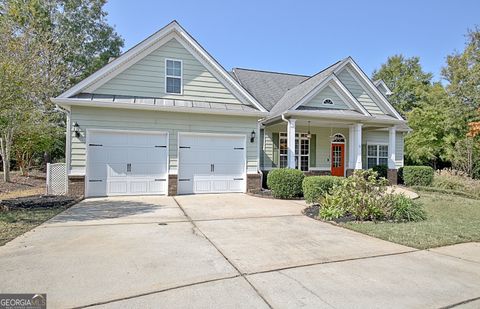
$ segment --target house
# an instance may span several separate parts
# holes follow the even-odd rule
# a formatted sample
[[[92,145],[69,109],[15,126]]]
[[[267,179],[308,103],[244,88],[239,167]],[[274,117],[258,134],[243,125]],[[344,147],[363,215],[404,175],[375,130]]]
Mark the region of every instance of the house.
[[[51,100],[67,113],[67,129],[66,158],[70,193],[91,196],[241,192],[260,189],[262,175],[272,168],[281,167],[297,168],[309,174],[330,174],[344,177],[356,169],[368,168],[378,165],[388,165],[388,176],[391,182],[396,182],[396,170],[403,165],[403,134],[408,128],[404,120],[386,99],[390,91],[383,81],[372,82],[351,58],[344,59],[312,76],[307,76],[236,68],[228,72],[193,38],[175,20],[70,89]]]

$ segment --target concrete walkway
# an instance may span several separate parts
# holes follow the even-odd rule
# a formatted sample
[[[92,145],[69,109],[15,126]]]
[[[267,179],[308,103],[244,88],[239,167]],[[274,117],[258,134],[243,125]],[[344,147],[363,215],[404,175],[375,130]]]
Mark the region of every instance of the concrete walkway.
[[[302,203],[258,198],[241,194],[212,195],[168,197],[130,197],[85,200],[46,223],[0,248],[0,292],[5,293],[47,293],[48,308],[82,307],[86,306],[116,308],[294,308],[333,308],[356,307],[360,308],[405,307],[430,308],[458,305],[473,309],[480,299],[480,244],[466,244],[422,251],[380,240],[328,224],[313,220],[301,215]]]

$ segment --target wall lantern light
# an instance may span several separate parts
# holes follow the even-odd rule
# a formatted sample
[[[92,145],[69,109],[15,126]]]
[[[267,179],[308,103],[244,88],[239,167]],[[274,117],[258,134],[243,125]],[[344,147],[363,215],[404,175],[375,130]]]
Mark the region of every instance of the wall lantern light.
[[[76,122],[74,122],[73,125],[73,131],[75,135],[75,137],[79,138],[80,136],[80,127],[78,123]]]
[[[250,142],[253,143],[255,139],[255,136],[256,134],[254,130],[252,130],[250,137]]]

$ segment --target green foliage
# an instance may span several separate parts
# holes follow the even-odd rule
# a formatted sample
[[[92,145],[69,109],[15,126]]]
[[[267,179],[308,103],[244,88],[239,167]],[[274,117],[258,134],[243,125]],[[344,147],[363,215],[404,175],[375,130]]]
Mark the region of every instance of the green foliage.
[[[388,211],[388,218],[395,222],[415,222],[425,220],[427,216],[422,204],[421,203],[411,199],[402,194],[398,194],[396,195],[392,195],[392,201],[390,204],[390,208]]]
[[[431,84],[433,74],[424,72],[421,66],[419,57],[406,58],[402,55],[395,55],[388,58],[386,63],[381,65],[380,69],[374,72],[372,78],[374,80],[382,79],[392,91],[392,95],[389,96],[389,100],[402,115],[419,105],[420,99],[428,89]]]
[[[373,171],[377,172],[379,178],[380,177],[387,178],[388,166],[386,165],[377,165],[372,167]]]
[[[458,99],[463,103],[473,109],[476,109],[480,107],[480,84],[480,27],[476,26],[473,30],[469,30],[467,34],[467,41],[465,45],[465,49],[461,53],[457,52],[447,57],[447,64],[442,70],[442,75],[444,79],[448,81],[447,90],[450,94]]]
[[[310,176],[304,178],[302,185],[303,193],[306,203],[313,203],[318,202],[324,197],[326,193],[329,193],[332,188],[336,185],[340,184],[343,180],[343,178],[334,176]]]
[[[269,171],[267,178],[267,184],[268,188],[272,190],[272,195],[276,198],[287,199],[302,196],[302,183],[304,178],[304,174],[302,171],[295,169],[281,168]]]
[[[320,217],[328,220],[332,219],[331,214],[342,216],[348,213],[358,220],[376,220],[383,219],[384,215],[385,202],[382,197],[386,194],[387,179],[379,178],[377,173],[371,170],[358,170],[354,171],[353,175],[347,178],[340,184],[333,188],[331,194],[327,194],[321,204],[321,209],[319,213]],[[322,207],[327,210],[322,211]],[[328,216],[325,211],[329,214]]]
[[[400,167],[397,171],[397,183],[400,184],[404,184],[403,167],[404,166]]]
[[[319,217],[325,220],[332,220],[351,215],[354,219],[362,221],[369,220],[375,221],[380,220],[391,220],[397,222],[416,221],[423,220],[427,217],[420,204],[402,195],[390,194],[386,193],[387,180],[383,178],[379,178],[377,172],[370,170],[355,171],[354,174],[346,179],[340,184],[334,187],[331,193],[324,195],[319,212]]]
[[[404,166],[403,170],[403,174],[405,185],[410,186],[429,186],[432,184],[434,172],[433,168],[426,166]]]
[[[463,192],[468,195],[476,198],[480,198],[480,180],[475,180],[470,177],[464,172],[452,169],[443,169],[435,172],[433,179],[432,186],[438,188],[447,190]]]

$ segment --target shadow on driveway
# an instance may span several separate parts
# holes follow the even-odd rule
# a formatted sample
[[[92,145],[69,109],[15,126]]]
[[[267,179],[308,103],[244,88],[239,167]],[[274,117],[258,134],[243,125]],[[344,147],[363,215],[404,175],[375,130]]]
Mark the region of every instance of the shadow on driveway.
[[[48,223],[53,224],[91,222],[108,221],[111,223],[124,223],[123,221],[127,220],[142,221],[154,217],[157,222],[163,219],[171,219],[175,218],[180,220],[184,219],[183,214],[176,204],[172,203],[171,199],[165,198],[132,198],[128,199],[122,198],[106,198],[104,199],[88,199],[83,201],[55,217],[51,219]]]

